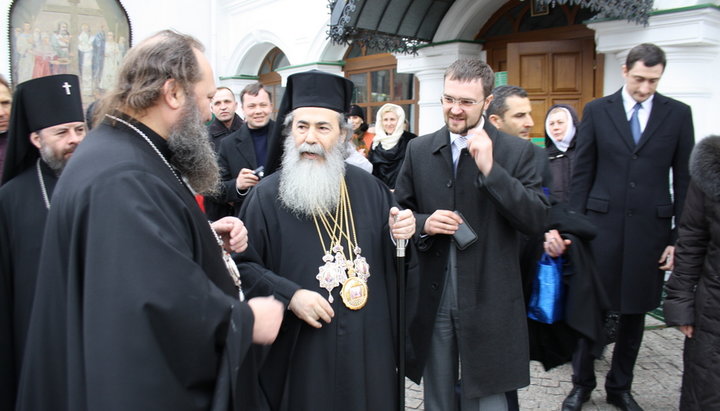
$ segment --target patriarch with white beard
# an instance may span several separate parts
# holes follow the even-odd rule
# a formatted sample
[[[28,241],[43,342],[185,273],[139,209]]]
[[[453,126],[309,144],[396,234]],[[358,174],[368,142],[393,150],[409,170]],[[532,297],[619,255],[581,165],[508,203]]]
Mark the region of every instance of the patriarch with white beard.
[[[327,73],[310,71],[289,76],[277,117],[285,129],[274,129],[269,142],[265,176],[247,195],[239,215],[247,225],[252,252],[241,255],[239,267],[250,287],[247,295],[264,295],[269,292],[288,303],[283,322],[283,331],[268,352],[260,372],[260,381],[270,409],[342,409],[346,411],[397,410],[398,377],[397,372],[397,277],[394,239],[409,239],[415,231],[415,220],[410,210],[398,210],[387,186],[361,168],[345,164],[346,144],[352,132],[344,117],[349,108],[353,85],[348,79]]]
[[[314,213],[331,211],[337,206],[340,196],[340,184],[345,175],[345,143],[351,132],[350,124],[345,122],[342,114],[330,112],[326,113],[330,117],[337,116],[339,134],[327,148],[313,138],[307,141],[305,129],[307,122],[303,109],[296,109],[302,111],[298,117],[298,133],[293,134],[295,111],[287,116],[284,124],[287,136],[284,143],[285,149],[283,157],[279,189],[280,198],[285,206],[298,216],[310,216]],[[328,127],[328,122],[324,122],[322,127]],[[298,146],[296,141],[303,141]]]

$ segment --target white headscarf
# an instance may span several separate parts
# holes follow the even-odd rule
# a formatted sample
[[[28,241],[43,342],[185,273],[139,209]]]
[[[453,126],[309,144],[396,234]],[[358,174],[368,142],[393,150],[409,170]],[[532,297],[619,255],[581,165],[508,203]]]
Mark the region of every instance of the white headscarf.
[[[404,131],[405,114],[403,108],[397,105],[388,103],[382,106],[378,111],[376,116],[375,133],[376,133],[373,139],[372,148],[374,149],[379,143],[385,151],[392,149],[398,142]],[[388,112],[392,112],[396,114],[398,118],[397,125],[392,134],[387,135],[382,124],[382,116]]]
[[[576,128],[573,122],[573,118],[570,112],[567,108],[563,107],[557,107],[552,109],[546,118],[545,123],[545,130],[547,135],[550,139],[560,151],[565,152],[568,148],[576,133]],[[558,111],[561,111],[565,114],[568,126],[565,134],[561,140],[557,141],[552,135],[550,131],[549,122],[550,115],[551,115]]]

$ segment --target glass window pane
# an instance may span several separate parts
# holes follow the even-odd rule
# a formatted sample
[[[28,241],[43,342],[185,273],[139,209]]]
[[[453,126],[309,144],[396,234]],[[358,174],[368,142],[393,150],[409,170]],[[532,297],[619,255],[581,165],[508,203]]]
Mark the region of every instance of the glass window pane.
[[[367,73],[362,73],[360,74],[353,74],[348,77],[354,84],[354,90],[353,95],[352,102],[357,104],[360,103],[367,103]]]
[[[279,105],[278,101],[281,101],[285,91],[285,88],[278,84],[277,85],[265,86],[265,89],[271,93],[271,102],[273,105],[273,111],[271,117],[275,122],[277,120],[277,116]]]
[[[273,63],[273,71],[277,70],[277,68],[289,66],[290,65],[288,60],[284,53],[281,53],[275,57]]]
[[[348,59],[362,56],[362,49],[359,45],[355,44],[351,44],[349,49],[344,59]]]
[[[413,75],[406,73],[400,73],[394,72],[394,100],[409,100],[413,99],[414,86]]]
[[[377,49],[369,47],[368,47],[365,54],[366,56],[373,55],[381,54],[385,54],[388,52],[382,49]]]
[[[399,106],[404,110],[405,114],[405,120],[404,129],[413,133],[412,126],[414,123],[414,118],[413,105],[409,104],[403,104]]]
[[[258,74],[266,74],[272,72],[272,68],[270,66],[268,61],[266,59],[262,64]]]
[[[285,91],[285,88],[280,86],[281,85],[277,85],[273,87],[273,93],[272,100],[274,111],[277,111],[279,107],[279,102],[281,102]]]
[[[371,102],[381,102],[390,101],[390,74],[389,70],[371,71]]]

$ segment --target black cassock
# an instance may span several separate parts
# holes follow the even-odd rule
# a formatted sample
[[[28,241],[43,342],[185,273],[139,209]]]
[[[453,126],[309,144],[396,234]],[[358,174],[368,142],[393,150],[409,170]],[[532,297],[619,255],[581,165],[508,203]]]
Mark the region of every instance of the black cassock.
[[[142,137],[124,125],[103,124],[91,132],[76,151],[57,184],[47,223],[37,287],[18,394],[18,410],[188,410],[241,409],[241,399],[230,393],[237,393],[237,370],[251,342],[253,317],[249,306],[238,301],[236,289],[225,268],[218,245],[206,219],[189,192]],[[165,141],[142,124],[135,124],[149,136],[164,155],[169,154]]]
[[[323,323],[322,329],[315,329],[287,310],[278,338],[271,348],[260,372],[261,384],[273,410],[311,411],[322,410],[364,411],[397,409],[396,368],[396,276],[393,245],[388,226],[389,209],[392,205],[391,193],[380,181],[355,166],[347,166],[346,181],[352,206],[358,242],[370,267],[367,305],[356,312],[345,307],[339,294],[341,286],[334,289],[332,306],[335,315],[330,324]],[[324,254],[313,218],[296,218],[278,200],[279,172],[264,179],[252,190],[239,215],[248,229],[251,247],[245,258],[254,250],[264,266],[283,278],[277,280],[272,274],[257,279],[257,270],[248,270],[245,264],[239,264],[249,295],[258,282],[271,282],[278,298],[287,300],[300,288],[315,291],[327,298],[328,291],[320,287],[316,277]]]
[[[0,409],[13,410],[19,373],[35,288],[39,260],[47,211],[39,181],[36,167],[30,167],[15,177],[0,188]],[[41,162],[44,184],[50,197],[57,181],[55,174],[45,163]]]

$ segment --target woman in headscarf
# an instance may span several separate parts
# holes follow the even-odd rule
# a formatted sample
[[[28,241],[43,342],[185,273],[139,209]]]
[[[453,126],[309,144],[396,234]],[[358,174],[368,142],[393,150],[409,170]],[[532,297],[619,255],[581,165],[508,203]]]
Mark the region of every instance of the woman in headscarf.
[[[372,148],[368,157],[373,166],[373,175],[381,179],[390,189],[394,189],[396,179],[403,161],[408,142],[417,135],[404,130],[405,114],[403,110],[400,106],[388,103],[382,106],[377,113],[377,118],[375,128],[376,133],[372,143]]]
[[[360,153],[367,157],[371,147],[374,135],[373,133],[368,132],[368,125],[365,121],[365,115],[363,109],[356,105],[351,105],[346,117],[352,126],[353,132],[352,142]]]
[[[549,109],[545,120],[546,139],[545,144],[552,176],[552,181],[550,189],[550,198],[555,202],[565,202],[569,194],[569,186],[572,170],[572,159],[574,155],[575,145],[575,137],[577,129],[578,120],[576,112],[571,106],[563,104],[556,104]]]

